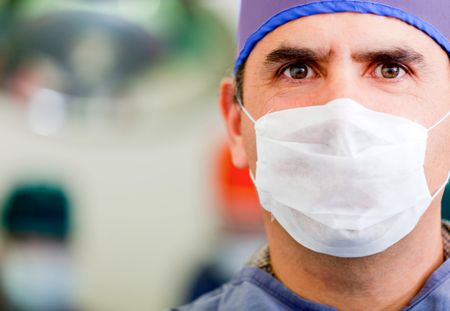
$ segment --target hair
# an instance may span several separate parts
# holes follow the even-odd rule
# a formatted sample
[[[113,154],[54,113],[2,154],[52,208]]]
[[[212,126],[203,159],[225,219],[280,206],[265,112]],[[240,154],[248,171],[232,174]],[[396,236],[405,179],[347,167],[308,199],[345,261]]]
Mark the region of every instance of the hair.
[[[237,104],[240,100],[241,103],[243,103],[243,89],[244,77],[245,61],[238,69],[235,75],[235,101]]]

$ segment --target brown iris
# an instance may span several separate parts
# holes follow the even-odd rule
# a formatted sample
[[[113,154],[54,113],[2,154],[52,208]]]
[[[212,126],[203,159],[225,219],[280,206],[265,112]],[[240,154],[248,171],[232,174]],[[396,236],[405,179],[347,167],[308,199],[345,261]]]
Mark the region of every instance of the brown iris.
[[[389,79],[393,79],[398,78],[401,73],[402,68],[399,66],[395,64],[384,64],[381,68],[381,74],[383,77],[384,78]]]
[[[294,79],[305,79],[308,75],[308,71],[309,69],[307,65],[303,64],[298,64],[300,65],[291,66],[288,68],[288,72],[291,78]]]

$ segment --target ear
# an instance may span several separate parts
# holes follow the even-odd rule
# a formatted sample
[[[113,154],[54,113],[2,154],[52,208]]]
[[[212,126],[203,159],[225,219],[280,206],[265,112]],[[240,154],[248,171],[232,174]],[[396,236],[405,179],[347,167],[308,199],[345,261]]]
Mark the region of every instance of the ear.
[[[228,140],[232,156],[232,160],[234,165],[239,168],[244,168],[248,167],[248,159],[245,151],[241,125],[241,110],[238,103],[235,100],[235,81],[231,78],[225,78],[221,83],[220,89],[219,102],[221,113],[225,123],[228,135]]]

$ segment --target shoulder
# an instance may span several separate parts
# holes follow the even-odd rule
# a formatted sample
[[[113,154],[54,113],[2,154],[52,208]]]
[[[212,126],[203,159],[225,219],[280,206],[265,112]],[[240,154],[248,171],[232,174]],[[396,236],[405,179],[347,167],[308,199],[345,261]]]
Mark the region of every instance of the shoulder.
[[[450,259],[447,259],[429,278],[417,296],[412,301],[409,307],[404,310],[425,311],[431,310],[442,311],[450,310]]]
[[[241,271],[239,275],[231,281],[223,285],[219,288],[201,297],[195,301],[187,305],[170,310],[175,311],[189,311],[193,310],[197,311],[248,310],[291,310],[287,308],[280,307],[279,295],[273,285],[279,282],[269,274],[257,268],[247,267]]]
[[[302,310],[318,310],[323,311],[336,309],[316,304],[305,300],[293,293],[269,273],[258,268],[254,267],[245,267],[236,278],[214,291],[201,297],[197,300],[185,306],[173,309],[171,311],[232,311],[236,310],[245,311],[271,311],[275,310],[279,311]]]
[[[244,268],[237,277],[213,291],[204,295],[193,302],[187,305],[177,308],[171,310],[174,311],[189,311],[193,310],[198,311],[229,310],[233,310],[233,306],[238,305],[243,305],[248,296],[251,296],[260,291],[258,285],[253,284],[253,279],[260,274],[265,272],[255,268]]]
[[[229,283],[226,283],[219,288],[213,291],[202,296],[196,300],[186,305],[175,308],[169,310],[172,311],[189,311],[193,310],[198,311],[206,311],[219,310],[219,306],[221,303],[229,285]]]

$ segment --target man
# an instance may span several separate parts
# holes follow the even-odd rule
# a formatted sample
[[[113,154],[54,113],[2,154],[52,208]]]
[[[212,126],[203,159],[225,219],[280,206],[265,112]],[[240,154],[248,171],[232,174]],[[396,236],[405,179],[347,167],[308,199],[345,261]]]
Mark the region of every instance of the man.
[[[449,224],[441,223],[440,204],[450,165],[449,123],[450,97],[450,25],[448,0],[374,0],[370,1],[242,0],[239,32],[239,54],[235,66],[236,80],[227,79],[221,84],[220,103],[229,135],[234,164],[239,167],[249,167],[264,210],[268,247],[259,252],[233,281],[179,310],[450,310]]]

